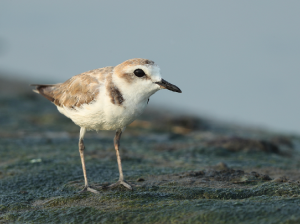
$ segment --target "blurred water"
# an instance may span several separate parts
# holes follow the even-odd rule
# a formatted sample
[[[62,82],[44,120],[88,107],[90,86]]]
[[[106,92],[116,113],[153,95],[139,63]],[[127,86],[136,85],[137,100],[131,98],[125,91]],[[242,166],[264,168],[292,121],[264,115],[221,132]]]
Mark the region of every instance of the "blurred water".
[[[154,95],[149,102],[181,109],[195,114],[199,114],[287,131],[300,132],[300,121],[297,117],[300,113],[299,97],[300,69],[300,54],[299,1],[150,1],[47,1],[30,0],[26,1],[0,1],[0,70],[14,72],[33,82],[61,82],[76,74],[95,68],[118,64],[128,59],[138,57],[151,59],[160,65],[164,78],[182,89],[183,94],[177,94],[167,91],[162,91]]]

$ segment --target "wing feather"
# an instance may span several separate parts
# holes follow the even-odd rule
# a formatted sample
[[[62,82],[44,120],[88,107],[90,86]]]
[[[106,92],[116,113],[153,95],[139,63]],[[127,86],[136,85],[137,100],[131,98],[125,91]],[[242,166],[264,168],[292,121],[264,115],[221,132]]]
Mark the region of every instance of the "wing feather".
[[[56,105],[61,107],[64,106],[70,108],[74,108],[79,107],[84,104],[88,104],[94,101],[99,94],[100,86],[104,84],[105,79],[107,75],[112,72],[114,67],[107,67],[93,70],[74,76],[63,83],[47,85],[39,84],[33,84],[36,88],[35,92],[37,92],[52,102]]]

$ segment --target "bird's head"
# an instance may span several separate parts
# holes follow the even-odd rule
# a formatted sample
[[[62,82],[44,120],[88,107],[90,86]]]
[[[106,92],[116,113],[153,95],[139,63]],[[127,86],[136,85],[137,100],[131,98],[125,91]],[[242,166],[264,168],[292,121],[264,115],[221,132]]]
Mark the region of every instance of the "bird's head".
[[[159,68],[153,61],[145,59],[135,58],[137,59],[131,59],[124,62],[118,65],[114,69],[114,74],[115,78],[114,81],[118,87],[129,94],[140,95],[144,98],[149,97],[157,91],[161,89],[167,89],[176,92],[181,93],[181,90],[176,86],[168,82],[161,77],[160,70]]]

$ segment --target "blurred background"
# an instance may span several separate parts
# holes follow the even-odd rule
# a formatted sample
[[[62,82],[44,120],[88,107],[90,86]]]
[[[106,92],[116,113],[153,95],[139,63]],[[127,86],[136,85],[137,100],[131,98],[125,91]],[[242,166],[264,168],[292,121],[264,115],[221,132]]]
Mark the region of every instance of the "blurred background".
[[[160,66],[164,79],[182,88],[183,94],[176,94],[169,91],[161,91],[152,96],[149,107],[163,106],[179,112],[220,119],[226,121],[300,134],[300,106],[299,102],[300,90],[300,24],[299,1],[174,1],[92,1],[62,0],[40,1],[36,0],[18,1],[2,0],[0,4],[0,79],[18,80],[25,83],[51,83],[62,82],[75,75],[92,69],[116,65],[130,58],[149,58]],[[1,88],[11,89],[5,84]]]

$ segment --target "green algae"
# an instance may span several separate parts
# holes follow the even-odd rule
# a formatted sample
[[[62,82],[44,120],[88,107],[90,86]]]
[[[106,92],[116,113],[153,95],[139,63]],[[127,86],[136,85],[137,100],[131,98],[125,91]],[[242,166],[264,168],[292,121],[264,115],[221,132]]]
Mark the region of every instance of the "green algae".
[[[21,215],[16,212],[11,212],[2,217],[2,220],[22,222],[28,222],[39,223],[43,222],[64,223],[93,223],[97,222],[112,223],[201,223],[205,222],[210,223],[275,223],[285,223],[294,222],[300,219],[299,208],[300,199],[286,199],[277,197],[271,199],[258,198],[255,200],[228,200],[224,201],[203,199],[199,200],[187,200],[175,201],[169,200],[157,203],[152,203],[146,202],[138,207],[133,208],[126,206],[116,209],[114,208],[106,209],[89,206],[77,206],[57,208],[50,208],[25,211]],[[287,213],[292,215],[287,217]]]
[[[211,124],[205,120],[185,117],[181,118],[166,117],[166,114],[146,113],[142,118],[148,126],[138,126],[128,127],[121,140],[121,155],[125,177],[128,182],[140,185],[131,192],[122,187],[110,190],[101,190],[100,187],[118,180],[118,169],[112,142],[114,132],[88,133],[85,140],[86,148],[85,155],[88,179],[92,186],[100,191],[99,196],[88,192],[78,195],[84,184],[81,165],[77,146],[79,129],[56,111],[54,107],[46,101],[35,97],[23,98],[0,98],[0,106],[0,223],[173,223],[300,223],[300,213],[300,171],[300,137],[246,129],[236,129],[229,126]],[[236,147],[234,151],[224,145],[207,144],[213,139],[219,139],[231,135],[250,140],[244,142],[268,141],[276,145],[279,151],[262,151],[259,147],[254,150]],[[286,182],[275,181],[278,176],[287,175]],[[226,166],[215,166],[222,161]],[[271,179],[266,178],[266,173]],[[184,131],[178,134],[178,130]],[[40,107],[36,108],[37,103]]]

